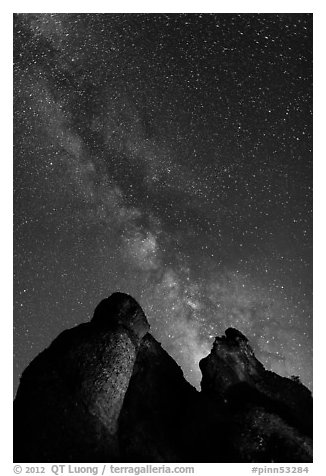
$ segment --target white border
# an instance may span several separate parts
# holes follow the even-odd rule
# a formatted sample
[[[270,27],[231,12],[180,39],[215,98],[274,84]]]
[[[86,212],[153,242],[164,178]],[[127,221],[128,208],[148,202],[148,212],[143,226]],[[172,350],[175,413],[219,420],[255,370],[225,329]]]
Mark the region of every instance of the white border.
[[[324,303],[325,285],[324,275],[326,268],[324,249],[326,241],[325,230],[325,202],[324,187],[325,177],[324,140],[325,88],[324,65],[326,57],[325,50],[325,31],[326,26],[325,7],[322,1],[284,1],[276,0],[272,2],[262,1],[230,1],[224,2],[203,1],[197,2],[168,0],[162,1],[121,1],[117,2],[103,1],[82,2],[57,0],[58,1],[42,1],[13,1],[2,8],[1,42],[2,122],[2,168],[0,176],[2,239],[1,243],[2,259],[1,287],[5,303],[2,309],[2,322],[3,336],[1,348],[1,379],[2,437],[0,466],[2,475],[12,474],[12,401],[13,395],[12,360],[12,172],[12,12],[43,12],[118,13],[135,12],[157,13],[161,12],[172,13],[182,12],[253,13],[314,13],[314,398],[315,429],[314,450],[314,463],[310,466],[310,474],[326,474],[322,464],[324,454],[325,394],[325,318]],[[200,476],[203,472],[216,475],[216,469],[221,475],[238,474],[250,474],[250,468],[254,465],[230,464],[217,464],[196,465],[196,474]]]

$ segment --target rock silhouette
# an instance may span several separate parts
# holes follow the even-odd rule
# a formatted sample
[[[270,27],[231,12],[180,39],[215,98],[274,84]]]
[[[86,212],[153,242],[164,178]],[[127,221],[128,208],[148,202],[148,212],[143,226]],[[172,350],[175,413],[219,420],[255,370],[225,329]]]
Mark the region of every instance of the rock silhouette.
[[[149,325],[142,309],[130,295],[116,292],[97,306],[92,320],[60,334],[49,347],[35,358],[23,373],[14,404],[14,462],[292,462],[312,462],[312,397],[310,391],[300,383],[265,370],[263,366],[255,357],[246,337],[236,329],[227,329],[224,336],[216,338],[211,353],[199,363],[203,375],[200,393],[185,380],[181,369],[149,332]]]
[[[229,434],[229,450],[235,454],[235,458],[245,462],[290,461],[303,461],[307,462],[312,460],[312,399],[311,392],[300,383],[280,376],[270,371],[265,370],[264,366],[257,360],[245,336],[238,330],[230,328],[225,331],[225,336],[215,338],[211,353],[199,362],[203,377],[201,383],[202,393],[215,402],[217,407],[224,408],[229,415],[229,421],[236,429]]]

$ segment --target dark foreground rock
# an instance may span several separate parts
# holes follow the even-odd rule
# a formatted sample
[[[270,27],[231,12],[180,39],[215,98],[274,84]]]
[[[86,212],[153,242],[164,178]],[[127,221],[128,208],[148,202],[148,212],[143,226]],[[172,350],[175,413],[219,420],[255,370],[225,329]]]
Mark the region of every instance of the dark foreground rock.
[[[228,415],[229,427],[227,432],[228,446],[234,460],[248,462],[307,462],[312,461],[312,399],[311,392],[299,382],[279,376],[273,372],[267,371],[254,355],[246,337],[236,329],[230,328],[225,331],[225,336],[215,338],[211,353],[199,363],[203,376],[201,384],[202,394],[207,396],[222,411]]]
[[[126,294],[115,293],[97,306],[92,321],[64,332],[26,368],[23,374],[14,404],[14,462],[274,462],[308,462],[312,460],[312,397],[308,389],[299,383],[267,371],[255,357],[245,337],[236,329],[228,329],[225,336],[216,339],[212,351],[200,364],[203,375],[201,392],[196,391],[184,378],[181,369],[154,338],[148,333],[149,325],[142,310],[135,300]]]

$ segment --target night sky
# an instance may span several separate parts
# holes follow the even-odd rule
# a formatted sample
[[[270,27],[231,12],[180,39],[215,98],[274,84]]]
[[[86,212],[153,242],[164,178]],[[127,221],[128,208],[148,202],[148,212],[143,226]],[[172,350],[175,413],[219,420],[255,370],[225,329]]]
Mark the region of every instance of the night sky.
[[[153,334],[182,367],[186,378],[198,387],[200,380],[198,361],[209,353],[214,337],[233,325],[248,337],[258,358],[270,369],[284,376],[298,375],[305,384],[312,388],[312,14],[20,14],[14,17],[14,385],[28,363],[62,331],[90,319],[98,302],[115,291],[127,292],[137,299],[145,311]]]

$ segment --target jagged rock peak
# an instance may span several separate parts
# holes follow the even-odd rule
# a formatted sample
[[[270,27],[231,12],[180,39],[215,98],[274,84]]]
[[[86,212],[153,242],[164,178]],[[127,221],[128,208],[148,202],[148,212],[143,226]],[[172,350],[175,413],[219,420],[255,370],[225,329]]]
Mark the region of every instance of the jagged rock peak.
[[[312,399],[310,391],[304,386],[288,378],[280,376],[271,371],[266,370],[262,364],[257,359],[245,336],[238,330],[230,328],[225,331],[225,336],[215,338],[211,353],[199,362],[202,373],[201,389],[203,393],[214,399],[217,403],[231,405],[234,410],[248,412],[250,408],[264,408],[266,412],[273,413],[306,434],[311,436],[312,412]]]
[[[201,386],[203,391],[218,390],[222,395],[230,386],[240,382],[249,382],[264,371],[264,367],[256,358],[247,338],[238,330],[233,328],[229,328],[225,331],[225,335],[215,339],[211,353],[203,359],[199,363],[203,376]]]
[[[263,365],[257,360],[246,336],[238,330],[234,328],[230,327],[225,331],[225,335],[220,337],[218,335],[215,339],[212,350],[211,354],[215,354],[215,357],[222,358],[227,356],[227,360],[230,360],[230,357],[241,356],[239,360],[246,361],[246,362],[249,371],[249,366],[253,372],[256,373],[264,369]]]
[[[134,298],[125,293],[116,292],[101,301],[96,308],[92,320],[92,324],[101,327],[110,328],[116,325],[121,325],[134,333],[138,338],[142,338],[149,331],[150,327],[146,317],[141,307]]]

